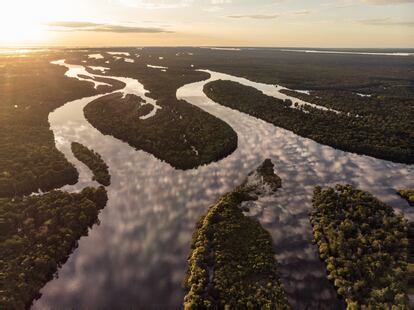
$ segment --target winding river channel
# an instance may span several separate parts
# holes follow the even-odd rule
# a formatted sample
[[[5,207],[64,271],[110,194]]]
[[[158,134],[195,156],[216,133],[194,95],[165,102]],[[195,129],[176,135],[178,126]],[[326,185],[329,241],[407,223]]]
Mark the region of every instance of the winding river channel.
[[[395,188],[414,186],[414,167],[345,152],[315,142],[245,114],[220,105],[210,100],[203,92],[204,85],[212,80],[225,79],[247,84],[273,96],[282,95],[293,100],[297,99],[279,93],[276,86],[256,83],[236,77],[209,71],[211,79],[182,86],[176,96],[227,122],[238,133],[239,147],[233,154],[218,162],[187,171],[177,170],[144,151],[138,151],[118,139],[102,134],[88,123],[82,110],[90,102],[104,95],[84,98],[67,103],[49,115],[49,121],[55,136],[56,146],[80,172],[79,184],[64,187],[63,190],[76,191],[88,186],[96,186],[87,167],[75,159],[70,149],[70,143],[74,141],[82,143],[100,153],[110,169],[112,184],[107,188],[109,197],[108,205],[99,216],[100,224],[93,227],[58,273],[58,278],[51,281],[42,289],[42,297],[34,303],[33,309],[180,309],[184,293],[182,285],[186,270],[186,261],[195,224],[199,218],[218,197],[238,184],[266,158],[272,158],[276,172],[283,179],[283,187],[275,196],[260,199],[250,211],[272,235],[282,279],[293,309],[337,309],[341,306],[332,287],[326,278],[326,272],[318,257],[317,248],[311,242],[312,235],[308,215],[311,205],[312,192],[315,185],[329,186],[338,183],[350,183],[369,191],[410,219],[414,220],[413,208],[395,194]],[[136,80],[105,75],[104,77],[126,82],[127,86],[121,92],[139,95],[145,98],[145,87]],[[101,77],[82,70],[82,77],[92,78]],[[74,66],[60,62],[70,69]]]

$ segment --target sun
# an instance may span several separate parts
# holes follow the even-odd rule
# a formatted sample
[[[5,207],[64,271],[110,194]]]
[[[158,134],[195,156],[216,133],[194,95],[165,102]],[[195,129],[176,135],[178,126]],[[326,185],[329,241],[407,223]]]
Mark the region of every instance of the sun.
[[[37,42],[42,41],[47,38],[47,34],[43,31],[40,25],[29,23],[16,23],[10,22],[5,25],[3,19],[0,23],[0,43],[3,45],[16,45],[36,43]]]
[[[44,22],[46,22],[51,13],[48,5],[53,1],[47,1],[7,0],[2,4],[0,12],[0,45],[4,46],[23,45],[29,45],[47,41],[49,35],[44,26]]]

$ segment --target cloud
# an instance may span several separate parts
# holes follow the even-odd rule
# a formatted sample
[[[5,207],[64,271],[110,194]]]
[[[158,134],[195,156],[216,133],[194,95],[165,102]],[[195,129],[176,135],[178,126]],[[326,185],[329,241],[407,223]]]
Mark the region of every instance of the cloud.
[[[227,16],[228,18],[239,19],[245,18],[256,19],[275,19],[279,17],[279,15],[277,14],[246,14],[244,15],[233,15]]]
[[[125,6],[134,8],[155,9],[171,9],[182,8],[187,7],[194,3],[200,2],[215,7],[226,4],[231,4],[234,0],[202,0],[204,1],[196,0],[109,0],[114,1],[119,3]]]
[[[367,4],[378,5],[391,5],[409,3],[414,3],[414,0],[363,0],[361,1]]]
[[[388,18],[379,18],[375,19],[366,19],[358,20],[358,22],[363,24],[365,25],[384,26],[406,26],[413,27],[414,25],[414,21],[392,20],[394,19]]]
[[[54,29],[51,30],[58,31],[78,31],[101,32],[126,33],[155,33],[172,32],[161,28],[153,27],[139,27],[127,26],[108,24],[104,24],[88,22],[72,21],[63,21],[59,22],[53,22],[46,24]]]
[[[216,4],[214,5],[223,4],[227,4],[232,3],[232,0],[212,0],[210,1],[212,5]]]
[[[298,10],[300,11],[296,11],[292,12],[292,15],[300,16],[305,15],[307,15],[311,13],[311,11],[307,10]]]
[[[194,0],[117,0],[123,5],[129,7],[137,8],[154,9],[170,9],[186,7],[194,2]]]
[[[210,12],[217,12],[223,9],[222,8],[221,6],[211,6],[203,9],[205,10],[203,11]]]
[[[294,11],[277,14],[246,14],[230,15],[226,16],[229,18],[238,19],[248,18],[250,19],[265,20],[276,19],[280,17],[295,17],[307,15],[311,13],[311,11],[309,10],[297,10],[299,11]]]

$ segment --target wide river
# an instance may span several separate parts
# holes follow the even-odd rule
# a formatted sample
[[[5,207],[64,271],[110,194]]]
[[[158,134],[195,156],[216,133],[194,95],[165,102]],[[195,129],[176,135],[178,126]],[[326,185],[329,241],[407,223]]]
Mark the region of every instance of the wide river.
[[[373,194],[410,220],[414,220],[414,210],[394,193],[396,188],[414,186],[414,167],[345,152],[309,140],[250,116],[220,105],[210,100],[203,92],[203,86],[210,81],[220,79],[232,80],[255,87],[268,95],[290,97],[279,93],[280,87],[256,83],[232,76],[208,71],[211,79],[186,85],[177,91],[177,98],[183,99],[228,123],[238,133],[239,147],[235,152],[221,161],[187,171],[177,170],[144,151],[138,151],[122,141],[102,134],[88,123],[83,114],[84,107],[93,100],[104,95],[89,97],[67,103],[49,115],[49,121],[55,136],[56,146],[80,172],[79,184],[64,187],[63,190],[76,191],[97,183],[91,182],[91,172],[83,164],[76,160],[70,150],[70,143],[74,141],[82,143],[100,153],[110,169],[112,184],[107,188],[109,197],[108,205],[99,215],[100,224],[93,227],[88,236],[80,239],[78,247],[58,272],[58,278],[51,281],[42,289],[42,297],[33,304],[35,309],[181,309],[184,292],[182,287],[193,229],[198,219],[217,198],[237,185],[266,158],[272,158],[276,172],[283,179],[283,188],[273,197],[259,200],[251,210],[251,215],[257,218],[272,235],[282,280],[293,309],[337,309],[342,306],[326,277],[326,272],[318,257],[316,246],[311,243],[312,232],[308,216],[311,205],[312,192],[315,185],[328,186],[338,183],[350,183]],[[146,99],[144,86],[134,79],[104,76],[125,82],[127,86],[121,92],[138,94]],[[96,76],[76,66],[55,62],[68,67],[72,77],[76,77],[76,70],[92,78]]]

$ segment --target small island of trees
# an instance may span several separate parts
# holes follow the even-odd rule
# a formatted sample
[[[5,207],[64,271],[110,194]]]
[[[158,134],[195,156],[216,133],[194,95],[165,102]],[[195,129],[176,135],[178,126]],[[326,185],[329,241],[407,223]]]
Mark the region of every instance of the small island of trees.
[[[408,203],[412,206],[414,206],[414,189],[401,189],[397,191],[399,195],[403,198],[408,201]]]
[[[290,309],[289,305],[279,278],[277,264],[275,260],[271,237],[258,221],[244,215],[240,204],[244,201],[257,199],[258,186],[260,182],[251,182],[251,177],[261,181],[262,185],[266,183],[274,189],[280,186],[280,179],[274,175],[272,163],[268,160],[240,186],[233,191],[221,197],[217,203],[210,207],[207,213],[199,221],[195,230],[188,262],[189,263],[185,286],[187,293],[184,299],[184,309]]]
[[[96,152],[77,142],[73,142],[71,145],[72,152],[77,159],[85,164],[93,173],[93,180],[95,180],[101,184],[105,186],[109,186],[111,178],[108,169],[108,167],[100,155]]]
[[[319,187],[315,188],[313,200],[313,209],[311,213],[311,222],[313,229],[314,242],[318,245],[320,257],[326,264],[328,279],[332,281],[338,293],[345,301],[349,309],[408,309],[407,288],[407,226],[405,221],[402,217],[395,215],[393,209],[378,200],[369,193],[355,189],[350,185],[338,185],[334,188],[323,189]]]

